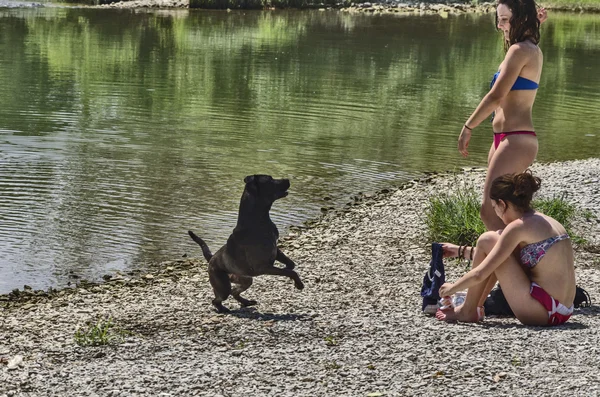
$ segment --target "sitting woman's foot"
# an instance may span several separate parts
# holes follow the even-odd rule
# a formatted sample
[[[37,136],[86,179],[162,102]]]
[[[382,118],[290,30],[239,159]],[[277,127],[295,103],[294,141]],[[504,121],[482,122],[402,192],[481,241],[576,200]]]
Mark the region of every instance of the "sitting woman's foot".
[[[436,313],[436,318],[441,321],[452,322],[475,322],[482,321],[484,317],[484,307],[477,307],[475,311],[468,311],[463,309],[463,305],[461,305],[456,307],[445,310],[438,310]]]

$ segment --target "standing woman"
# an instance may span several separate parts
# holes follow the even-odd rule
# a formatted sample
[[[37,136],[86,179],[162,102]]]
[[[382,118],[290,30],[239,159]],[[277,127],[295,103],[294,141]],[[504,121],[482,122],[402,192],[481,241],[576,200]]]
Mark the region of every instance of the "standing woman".
[[[490,198],[490,190],[492,181],[499,176],[507,174],[521,173],[533,163],[538,151],[538,142],[532,120],[532,111],[543,66],[543,55],[538,45],[540,38],[539,26],[547,17],[544,9],[537,10],[535,0],[498,0],[496,17],[497,27],[503,34],[506,56],[493,77],[490,90],[463,126],[458,141],[458,149],[463,156],[467,156],[472,130],[478,126],[493,113],[493,141],[488,156],[488,170],[484,185],[483,200],[480,216],[488,230],[497,230],[504,227],[502,220],[495,214]]]

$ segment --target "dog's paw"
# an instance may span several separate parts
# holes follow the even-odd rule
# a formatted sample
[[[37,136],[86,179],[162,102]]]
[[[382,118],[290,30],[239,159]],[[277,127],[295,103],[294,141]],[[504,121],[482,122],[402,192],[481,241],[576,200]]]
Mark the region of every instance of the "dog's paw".
[[[259,303],[255,300],[245,300],[242,302],[240,302],[242,307],[254,306],[258,304]]]
[[[240,296],[234,296],[235,299],[240,303],[242,307],[252,306],[257,305],[258,302],[254,300],[249,300],[244,298]]]
[[[299,281],[295,281],[295,287],[300,290],[304,289],[304,283],[303,285],[302,281],[298,280]]]
[[[218,313],[223,314],[231,312],[229,311],[231,310],[224,306],[220,303],[221,302],[217,303],[213,302],[213,304],[216,309]]]

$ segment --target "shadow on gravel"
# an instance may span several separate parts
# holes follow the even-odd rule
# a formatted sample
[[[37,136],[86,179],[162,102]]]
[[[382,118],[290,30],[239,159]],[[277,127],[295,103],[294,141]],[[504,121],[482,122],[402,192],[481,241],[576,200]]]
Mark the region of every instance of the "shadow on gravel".
[[[596,316],[600,316],[600,306],[594,305],[590,305],[592,306],[588,306],[577,309],[575,309],[574,314],[575,315]]]
[[[303,314],[290,314],[262,313],[253,308],[240,308],[242,309],[232,310],[227,314],[218,314],[214,312],[210,315],[203,318],[190,319],[184,320],[176,318],[163,319],[159,321],[131,321],[122,318],[119,322],[120,326],[127,331],[146,337],[150,337],[159,333],[172,332],[179,335],[197,335],[199,326],[208,329],[219,329],[225,327],[237,327],[234,322],[227,320],[231,317],[234,317],[253,320],[277,322],[278,321],[311,321],[315,315]]]
[[[559,326],[546,327],[542,326],[528,326],[517,322],[508,324],[501,322],[493,322],[496,319],[486,318],[485,322],[480,324],[483,328],[506,329],[525,328],[533,330],[542,331],[555,331],[559,332],[581,330],[590,328],[586,325],[582,324],[575,321],[571,320],[564,324]]]
[[[295,314],[293,313],[289,314],[263,313],[259,312],[256,308],[243,308],[245,309],[233,310],[226,315],[231,316],[235,316],[235,317],[252,319],[260,321],[307,321],[312,320],[313,316],[306,314]]]

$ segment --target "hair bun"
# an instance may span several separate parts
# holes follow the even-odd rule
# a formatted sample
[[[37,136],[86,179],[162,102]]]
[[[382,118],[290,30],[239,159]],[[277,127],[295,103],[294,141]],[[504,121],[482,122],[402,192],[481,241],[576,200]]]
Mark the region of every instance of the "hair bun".
[[[528,168],[527,170],[519,174],[515,174],[513,179],[514,187],[514,195],[518,197],[531,196],[541,188],[541,182],[540,178],[534,176]]]

